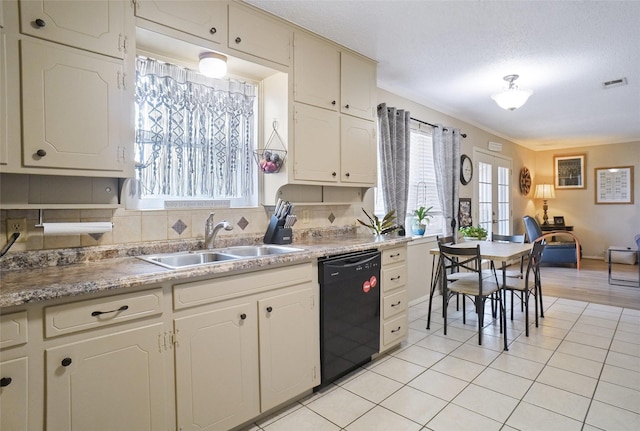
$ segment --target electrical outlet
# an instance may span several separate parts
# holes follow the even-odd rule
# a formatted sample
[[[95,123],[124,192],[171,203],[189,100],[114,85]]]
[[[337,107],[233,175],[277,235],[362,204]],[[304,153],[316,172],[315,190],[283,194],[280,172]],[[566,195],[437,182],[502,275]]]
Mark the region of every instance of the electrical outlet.
[[[20,219],[7,219],[6,231],[7,235],[7,240],[10,240],[11,236],[16,232],[20,232],[20,235],[16,241],[17,242],[25,242],[27,237],[27,222],[25,217]]]

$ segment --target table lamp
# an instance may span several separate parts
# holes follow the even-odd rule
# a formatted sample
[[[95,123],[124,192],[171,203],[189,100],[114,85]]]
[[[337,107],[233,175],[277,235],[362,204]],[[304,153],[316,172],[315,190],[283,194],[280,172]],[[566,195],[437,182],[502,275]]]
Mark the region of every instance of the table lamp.
[[[555,192],[553,184],[537,184],[535,190],[534,199],[543,199],[543,209],[544,213],[543,218],[543,225],[548,225],[548,217],[547,213],[548,207],[548,199],[552,199],[555,198]]]

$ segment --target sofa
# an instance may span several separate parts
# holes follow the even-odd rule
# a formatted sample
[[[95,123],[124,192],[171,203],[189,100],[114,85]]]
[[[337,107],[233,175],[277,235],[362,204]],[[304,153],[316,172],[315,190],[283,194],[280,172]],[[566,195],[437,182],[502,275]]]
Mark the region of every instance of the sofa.
[[[530,243],[541,241],[545,241],[545,247],[542,256],[541,263],[550,265],[557,264],[575,264],[576,268],[580,269],[580,262],[582,251],[578,238],[572,232],[566,231],[553,231],[543,233],[537,221],[533,218],[529,216],[524,216],[523,219],[528,239]],[[560,236],[571,241],[555,242],[548,242],[553,236]]]

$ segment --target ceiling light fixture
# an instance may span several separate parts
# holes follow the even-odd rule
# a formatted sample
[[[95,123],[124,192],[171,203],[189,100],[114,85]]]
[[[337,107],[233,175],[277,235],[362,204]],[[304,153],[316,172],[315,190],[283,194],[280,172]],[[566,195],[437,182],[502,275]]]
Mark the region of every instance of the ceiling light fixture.
[[[506,75],[503,79],[509,83],[509,87],[505,90],[490,97],[501,107],[501,108],[512,111],[522,106],[534,92],[531,90],[520,90],[517,85],[514,84],[514,81],[519,78],[519,74]]]
[[[212,52],[205,52],[200,54],[199,59],[199,69],[200,73],[206,76],[213,78],[220,78],[224,76],[227,72],[227,57],[223,55]]]

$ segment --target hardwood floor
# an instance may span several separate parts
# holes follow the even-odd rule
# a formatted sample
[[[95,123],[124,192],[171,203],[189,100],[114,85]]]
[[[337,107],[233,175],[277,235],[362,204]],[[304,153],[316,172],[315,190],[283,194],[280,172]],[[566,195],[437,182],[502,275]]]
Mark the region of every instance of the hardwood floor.
[[[541,266],[542,285],[543,297],[548,296],[585,301],[593,303],[636,309],[640,309],[640,288],[608,284],[608,270],[607,263],[602,260],[588,259],[582,259],[580,271],[571,267]],[[612,264],[614,278],[620,278],[638,280],[638,265]]]

